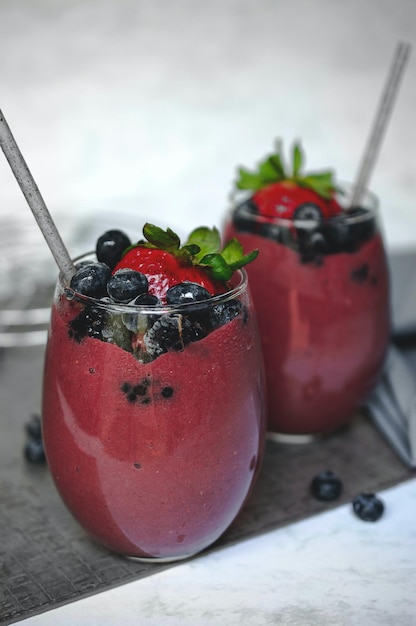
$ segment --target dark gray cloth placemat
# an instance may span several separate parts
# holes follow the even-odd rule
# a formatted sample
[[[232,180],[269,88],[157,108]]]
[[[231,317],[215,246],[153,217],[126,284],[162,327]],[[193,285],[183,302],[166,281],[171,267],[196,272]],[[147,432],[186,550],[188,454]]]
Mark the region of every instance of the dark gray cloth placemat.
[[[144,564],[117,556],[94,544],[73,519],[59,499],[46,466],[31,466],[24,459],[22,450],[25,438],[24,425],[31,413],[37,411],[40,404],[43,348],[30,348],[0,352],[0,538],[0,624],[11,623],[32,615],[130,581],[156,573],[176,564],[161,565]],[[214,550],[301,519],[351,500],[356,493],[364,491],[378,491],[408,479],[416,475],[402,464],[372,425],[365,415],[357,415],[348,427],[330,437],[305,445],[290,445],[268,442],[262,470],[256,487],[239,518],[218,542],[208,550]],[[334,504],[318,502],[309,494],[309,484],[314,475],[323,469],[331,469],[342,478],[344,485],[342,497]]]

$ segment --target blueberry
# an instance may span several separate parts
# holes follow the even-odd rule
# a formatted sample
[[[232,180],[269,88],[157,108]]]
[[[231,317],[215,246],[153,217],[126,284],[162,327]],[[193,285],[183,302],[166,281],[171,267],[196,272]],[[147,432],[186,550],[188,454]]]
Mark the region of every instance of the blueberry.
[[[327,242],[322,233],[319,229],[309,229],[297,228],[297,236],[298,240],[297,242],[302,263],[308,263],[313,262],[319,266],[322,262],[322,257],[328,250]]]
[[[246,322],[248,313],[246,308],[238,299],[226,302],[217,304],[212,307],[211,316],[211,320],[212,328],[217,328],[228,323],[237,317],[238,315],[243,314],[243,321]]]
[[[341,494],[343,485],[341,480],[330,470],[326,470],[321,472],[312,479],[310,487],[312,495],[319,500],[328,501],[337,499]]]
[[[41,429],[41,420],[39,415],[33,414],[25,425],[25,429],[27,434],[29,438],[33,439],[38,440],[42,438]]]
[[[233,224],[237,231],[244,232],[257,232],[257,221],[255,217],[258,213],[257,207],[253,200],[250,198],[241,203],[234,208],[233,215]]]
[[[374,235],[376,228],[376,224],[374,218],[368,219],[359,219],[367,214],[367,210],[360,207],[355,207],[341,214],[335,216],[328,220],[324,228],[324,234],[329,248],[329,252],[335,253],[340,252],[354,252],[360,245],[364,241],[369,239]],[[350,219],[356,217],[356,220]]]
[[[361,493],[355,497],[352,504],[354,512],[361,520],[373,522],[377,521],[382,515],[384,511],[384,503],[373,493]]]
[[[100,262],[96,263],[90,263],[79,268],[71,279],[70,286],[75,292],[94,298],[100,298],[106,295],[106,291],[107,283],[111,275],[111,270],[108,265]]]
[[[137,313],[124,313],[122,316],[122,320],[127,329],[135,333],[140,332],[145,332],[148,326],[152,326],[158,317],[157,313],[156,315],[149,314],[141,315]],[[138,296],[128,304],[133,306],[137,306],[145,308],[148,306],[161,306],[160,300],[154,295],[147,292]]]
[[[144,335],[144,343],[148,354],[154,358],[169,350],[182,351],[185,346],[191,342],[193,333],[193,326],[189,319],[182,315],[178,314],[163,314]]]
[[[42,438],[40,415],[33,414],[25,426],[25,428],[28,438],[24,448],[24,455],[29,462],[39,464],[44,463],[46,460]]]
[[[351,280],[359,284],[363,284],[369,280],[369,267],[367,263],[364,263],[359,266],[351,271]]]
[[[168,304],[172,306],[185,304],[195,302],[199,302],[207,300],[211,297],[210,293],[201,285],[193,282],[186,281],[175,285],[167,290],[166,295],[166,300]]]
[[[162,388],[161,394],[165,399],[169,398],[173,396],[174,390],[172,387],[168,386]]]
[[[109,278],[107,285],[107,291],[109,296],[116,302],[125,303],[129,302],[139,295],[147,292],[148,286],[148,279],[144,274],[128,268],[124,268],[119,270]]]
[[[129,304],[143,307],[150,306],[161,306],[161,302],[158,297],[150,293],[146,292],[139,295]]]
[[[276,241],[280,243],[283,243],[284,232],[282,227],[272,222],[259,222],[258,227],[258,234],[263,237]]]
[[[150,382],[150,378],[143,378],[139,383],[135,384],[125,381],[120,388],[123,393],[126,397],[127,401],[133,404],[137,402],[141,404],[147,404],[151,403],[151,398],[148,394]]]
[[[34,464],[41,464],[45,463],[46,459],[43,443],[42,439],[30,439],[26,444],[24,448],[24,454],[27,461]]]
[[[322,218],[322,212],[318,205],[311,203],[305,203],[298,206],[295,210],[293,214],[293,220],[310,221],[320,221]]]
[[[131,242],[128,236],[123,232],[119,230],[109,230],[99,237],[96,246],[96,254],[98,261],[105,262],[112,270],[120,260],[125,249],[131,245]]]

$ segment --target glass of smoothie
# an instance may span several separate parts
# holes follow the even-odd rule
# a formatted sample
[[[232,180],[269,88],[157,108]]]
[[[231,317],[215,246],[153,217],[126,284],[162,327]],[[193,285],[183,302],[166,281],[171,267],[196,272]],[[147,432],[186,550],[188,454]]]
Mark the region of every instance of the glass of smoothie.
[[[350,206],[351,188],[335,185],[332,172],[302,173],[303,154],[299,145],[294,145],[291,173],[283,161],[281,149],[261,162],[257,171],[240,170],[237,184],[238,192],[225,223],[225,239],[236,236],[245,249],[259,248],[259,259],[248,268],[250,286],[257,313],[265,361],[268,402],[268,428],[271,436],[282,441],[307,441],[315,436],[330,433],[345,424],[354,412],[365,400],[381,373],[390,333],[388,269],[379,220],[377,197],[368,193],[363,196],[358,206]]]
[[[256,321],[243,266],[249,259],[241,255],[236,241],[221,252],[218,248],[219,234],[217,230],[198,229],[181,248],[174,233],[146,225],[147,239],[132,247],[125,233],[110,230],[98,241],[96,255],[76,260],[77,271],[68,288],[60,277],[55,293],[45,362],[43,402],[43,434],[47,460],[55,485],[69,510],[92,538],[117,553],[145,560],[166,561],[190,557],[215,542],[239,514],[254,484],[261,463],[266,432],[263,363]]]

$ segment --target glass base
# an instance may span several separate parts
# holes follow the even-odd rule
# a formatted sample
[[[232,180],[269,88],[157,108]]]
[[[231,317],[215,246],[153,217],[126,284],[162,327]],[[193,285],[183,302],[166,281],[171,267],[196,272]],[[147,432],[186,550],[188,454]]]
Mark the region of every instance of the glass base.
[[[191,558],[198,553],[193,553],[181,556],[161,557],[142,557],[125,555],[127,559],[136,561],[146,563],[160,564],[186,560]]]
[[[307,444],[315,442],[321,439],[322,437],[321,435],[307,434],[292,434],[280,433],[272,431],[267,431],[267,439],[274,442],[286,444],[291,444],[300,445]]]

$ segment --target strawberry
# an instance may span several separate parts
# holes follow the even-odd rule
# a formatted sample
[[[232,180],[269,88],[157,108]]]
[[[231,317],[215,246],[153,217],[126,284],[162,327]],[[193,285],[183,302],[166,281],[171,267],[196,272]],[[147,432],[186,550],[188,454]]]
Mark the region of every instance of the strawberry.
[[[216,228],[210,229],[203,227],[197,229],[192,232],[184,246],[181,247],[179,237],[169,228],[165,231],[158,227],[151,224],[145,224],[143,231],[145,239],[128,248],[113,270],[113,274],[121,269],[128,268],[142,273],[147,277],[149,293],[159,298],[162,303],[166,303],[166,292],[173,286],[183,282],[192,282],[201,285],[213,296],[224,292],[228,289],[227,283],[235,270],[255,259],[259,251],[254,251],[244,256],[240,242],[234,239],[228,242],[224,248],[220,249],[220,235]]]
[[[142,245],[138,245],[128,251],[116,266],[114,271],[124,268],[129,268],[146,275],[148,282],[148,291],[159,298],[163,302],[165,302],[166,291],[171,287],[179,283],[186,281],[198,283],[204,287],[212,295],[216,295],[225,291],[223,283],[210,277],[202,267],[184,264],[170,252],[161,249],[153,248],[148,248]]]
[[[280,143],[277,152],[269,156],[259,164],[257,172],[250,172],[243,168],[239,168],[239,177],[236,184],[238,189],[253,191],[252,200],[259,214],[266,218],[273,218],[277,217],[291,220],[296,219],[313,219],[328,218],[338,214],[343,210],[336,199],[335,194],[338,190],[333,181],[333,174],[328,171],[304,175],[301,172],[304,159],[299,143],[294,145],[292,159],[292,171],[289,175],[283,161]]]

